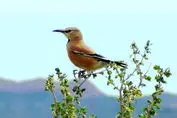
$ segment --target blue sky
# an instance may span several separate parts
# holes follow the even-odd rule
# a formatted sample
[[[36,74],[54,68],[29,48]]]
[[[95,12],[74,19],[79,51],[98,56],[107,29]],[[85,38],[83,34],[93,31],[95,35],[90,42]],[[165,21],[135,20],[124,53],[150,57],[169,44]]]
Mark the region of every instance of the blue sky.
[[[176,93],[176,85],[177,81],[176,76],[177,63],[176,65],[177,55],[175,54],[177,41],[177,0],[147,0],[149,1],[141,0],[123,0],[125,1],[117,0],[102,1],[100,0],[95,1],[93,0],[86,1],[80,0],[74,1],[64,0],[66,1],[58,0],[52,0],[48,1],[38,0],[7,0],[5,1],[1,1],[0,8],[0,45],[1,49],[0,52],[1,56],[0,61],[0,76],[3,77],[15,80],[31,79],[37,77],[45,77],[54,72],[54,67],[60,67],[62,71],[67,73],[70,77],[72,74],[72,70],[76,68],[75,66],[70,63],[66,53],[66,39],[63,35],[51,32],[53,30],[59,28],[64,28],[70,26],[77,26],[83,33],[85,41],[94,49],[99,53],[114,60],[118,59],[127,61],[129,63],[130,45],[134,40],[142,49],[147,40],[151,40],[152,44],[152,53],[150,57],[149,63],[162,65],[162,67],[170,67],[172,71],[173,75],[169,80],[165,88],[169,92]],[[102,90],[109,94],[114,94],[110,87],[106,87],[106,80],[102,78],[94,80],[90,80]],[[152,90],[152,88],[146,88],[144,91],[149,94]]]

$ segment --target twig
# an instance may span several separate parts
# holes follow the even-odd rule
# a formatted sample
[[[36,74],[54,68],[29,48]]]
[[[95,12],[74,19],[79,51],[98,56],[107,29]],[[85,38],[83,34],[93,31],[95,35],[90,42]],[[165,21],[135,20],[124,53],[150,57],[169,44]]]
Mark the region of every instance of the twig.
[[[55,93],[53,89],[52,88],[51,92],[54,99],[55,104],[57,102],[57,98]]]
[[[53,89],[50,90],[52,94],[54,100],[55,106],[57,106],[56,102],[57,104],[57,98],[55,93]],[[53,114],[53,118],[57,118],[57,116],[54,116]],[[60,118],[60,116],[58,116],[58,118]]]
[[[149,71],[152,64],[151,62],[147,70],[144,75],[145,76]]]
[[[78,87],[81,87],[86,81],[89,77],[88,78],[84,78],[84,80],[80,83]]]
[[[80,79],[84,78],[84,80],[77,86],[80,87],[81,87],[92,74],[93,76],[99,74],[100,74],[106,71],[107,70],[99,71],[101,72],[89,73],[85,74],[83,71],[75,72],[76,70],[73,71],[74,77],[76,79],[82,80]],[[76,78],[77,73],[78,75]]]
[[[152,64],[151,62],[147,70],[142,77],[142,74],[140,74],[141,78],[140,76],[140,81],[138,87],[139,88],[142,84],[143,78],[148,72]]]
[[[134,74],[137,70],[137,68],[135,68],[133,72],[129,74],[125,80],[125,81],[129,79],[130,77],[134,75]]]

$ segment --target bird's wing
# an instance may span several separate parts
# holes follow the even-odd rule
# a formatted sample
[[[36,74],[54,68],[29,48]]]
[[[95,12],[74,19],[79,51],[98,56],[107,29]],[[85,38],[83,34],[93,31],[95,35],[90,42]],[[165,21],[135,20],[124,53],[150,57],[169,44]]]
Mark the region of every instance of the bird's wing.
[[[98,61],[100,61],[108,63],[114,63],[124,68],[127,68],[127,64],[123,62],[119,61],[112,61],[108,59],[107,59],[103,56],[99,54],[93,53],[94,54],[89,54],[75,50],[73,50],[71,51],[75,54],[80,55],[87,57],[94,58]]]
[[[92,54],[87,53],[75,50],[72,50],[73,53],[78,55],[82,55],[83,56],[97,59],[98,61],[105,60],[107,59],[103,56],[99,54],[94,53]]]

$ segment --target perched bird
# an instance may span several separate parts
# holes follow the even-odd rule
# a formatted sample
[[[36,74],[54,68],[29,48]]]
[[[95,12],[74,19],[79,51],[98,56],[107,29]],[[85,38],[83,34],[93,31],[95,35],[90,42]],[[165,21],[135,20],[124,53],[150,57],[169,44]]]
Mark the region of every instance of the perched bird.
[[[79,29],[75,27],[69,27],[65,29],[61,29],[53,30],[53,32],[58,32],[62,33],[67,37],[68,41],[66,47],[67,45],[67,50],[69,58],[73,64],[80,68],[85,70],[86,71],[91,71],[91,72],[95,70],[99,69],[106,66],[111,63],[115,63],[120,66],[124,68],[126,68],[127,65],[125,63],[116,61],[112,61],[99,54],[98,54],[92,49],[88,46],[86,45],[83,39],[83,36]]]

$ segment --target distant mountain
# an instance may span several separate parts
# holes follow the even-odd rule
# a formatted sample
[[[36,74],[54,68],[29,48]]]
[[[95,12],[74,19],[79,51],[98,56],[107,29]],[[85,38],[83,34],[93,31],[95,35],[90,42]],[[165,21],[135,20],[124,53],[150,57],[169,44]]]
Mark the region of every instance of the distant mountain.
[[[45,79],[41,78],[39,78],[31,80],[27,80],[18,82],[10,80],[7,80],[3,78],[0,78],[0,91],[3,92],[29,92],[36,91],[34,92],[39,91],[44,91]]]
[[[18,82],[10,80],[5,80],[7,79],[0,78],[0,92],[19,92],[17,93],[22,92],[40,92],[44,91],[45,83],[46,79],[42,78],[37,78],[35,79],[22,81]],[[83,88],[87,88],[84,94],[84,97],[97,96],[104,95],[104,93],[96,88],[97,87],[93,85],[93,84],[88,81],[87,81],[83,84]],[[60,89],[59,88],[57,84],[56,82],[56,89]],[[70,83],[72,84],[69,86],[73,87],[74,85],[74,83]]]
[[[45,79],[39,78],[39,79],[27,81],[17,82],[12,81],[3,79],[0,79],[0,118],[52,118],[50,108],[50,104],[53,102],[52,95],[45,91],[44,90]],[[94,114],[98,116],[98,118],[115,118],[115,116],[119,108],[115,97],[111,97],[104,94],[96,88],[93,84],[88,81],[84,86],[85,86],[87,90],[85,96],[81,100],[81,104],[87,107],[89,112]],[[158,114],[155,118],[177,118],[177,96],[175,95],[170,94],[166,93],[161,96],[162,100],[163,98],[163,103],[161,104],[162,108],[158,113]],[[141,112],[142,107],[146,105],[146,101],[149,97],[147,96],[136,100],[135,104],[136,108],[136,113],[134,114],[134,118],[137,118],[137,114]],[[61,98],[59,93],[59,98]]]

